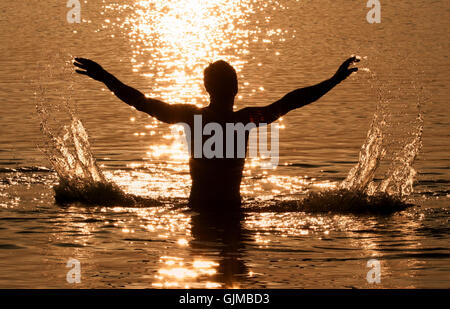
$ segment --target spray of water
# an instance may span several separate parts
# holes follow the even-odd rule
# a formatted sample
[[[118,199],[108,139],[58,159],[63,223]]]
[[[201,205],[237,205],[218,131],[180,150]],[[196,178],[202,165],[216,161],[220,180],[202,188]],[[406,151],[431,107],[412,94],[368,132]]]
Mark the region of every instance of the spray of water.
[[[362,71],[369,73],[369,82],[378,92],[378,104],[369,130],[365,141],[360,150],[358,163],[352,168],[346,178],[339,184],[338,189],[319,192],[311,192],[303,201],[287,202],[282,205],[285,209],[299,211],[329,212],[370,213],[386,214],[402,210],[412,205],[408,203],[408,198],[413,192],[413,186],[416,174],[413,164],[422,146],[423,120],[421,110],[421,105],[424,100],[422,90],[417,87],[419,83],[415,81],[411,82],[409,87],[398,87],[393,91],[392,82],[380,81],[368,68]],[[409,113],[405,110],[413,105],[413,111]],[[380,169],[380,165],[387,165],[389,168]],[[394,110],[402,108],[400,112],[395,113]],[[415,104],[411,104],[409,100],[414,100]],[[414,119],[410,119],[412,114]]]
[[[161,204],[154,200],[146,199],[126,193],[118,186],[107,179],[97,164],[92,153],[87,133],[80,119],[75,116],[76,106],[71,97],[73,86],[73,71],[71,61],[62,61],[60,56],[51,60],[52,65],[48,65],[39,71],[43,72],[37,84],[36,91],[36,109],[40,119],[40,128],[44,137],[42,150],[59,178],[59,184],[54,187],[56,202],[63,203],[79,202],[89,205],[152,206]],[[54,93],[54,86],[56,82],[58,90]]]
[[[352,168],[344,181],[340,184],[340,188],[356,191],[365,191],[369,184],[373,179],[378,167],[386,152],[383,148],[383,128],[386,123],[384,110],[381,105],[378,105],[375,113],[365,142],[360,150],[358,163]]]
[[[398,93],[393,95],[391,90],[378,85],[378,104],[366,140],[361,149],[358,163],[353,167],[344,181],[340,184],[340,188],[367,193],[368,195],[387,194],[403,199],[409,196],[413,191],[413,185],[416,174],[413,164],[422,146],[423,120],[421,110],[422,95],[412,82],[413,87],[409,89],[397,88]],[[389,107],[394,105],[392,98],[402,99],[402,92],[410,93],[411,89],[417,94],[416,103],[414,107],[414,119],[410,120],[407,112],[396,114],[389,112]],[[388,152],[391,152],[389,167],[382,177],[381,183],[374,180],[380,164]],[[402,120],[401,122],[395,119],[396,117]]]

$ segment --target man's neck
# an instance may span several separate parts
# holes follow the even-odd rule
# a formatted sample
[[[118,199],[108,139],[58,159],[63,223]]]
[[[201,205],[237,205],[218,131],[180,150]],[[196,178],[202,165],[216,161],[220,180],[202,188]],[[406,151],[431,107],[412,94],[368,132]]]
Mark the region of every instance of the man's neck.
[[[234,98],[215,98],[211,97],[210,99],[210,103],[209,108],[214,111],[217,112],[233,112]]]

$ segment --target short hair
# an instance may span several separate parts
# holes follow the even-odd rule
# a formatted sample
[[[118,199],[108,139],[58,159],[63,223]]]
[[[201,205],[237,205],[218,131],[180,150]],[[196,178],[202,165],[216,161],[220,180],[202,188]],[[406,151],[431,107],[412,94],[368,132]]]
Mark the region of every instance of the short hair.
[[[220,60],[210,64],[204,71],[204,82],[206,90],[211,96],[235,96],[238,91],[238,84],[237,75],[235,70],[230,64],[222,60]]]

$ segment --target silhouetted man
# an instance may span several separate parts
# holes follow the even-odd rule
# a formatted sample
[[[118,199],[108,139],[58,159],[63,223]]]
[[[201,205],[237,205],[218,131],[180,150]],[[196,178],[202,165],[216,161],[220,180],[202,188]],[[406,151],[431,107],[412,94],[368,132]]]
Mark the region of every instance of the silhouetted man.
[[[316,85],[295,90],[289,93],[279,100],[269,105],[262,107],[247,107],[237,111],[233,111],[234,100],[238,90],[237,76],[233,67],[224,61],[218,61],[211,64],[204,70],[204,81],[205,87],[210,96],[210,105],[201,109],[193,105],[179,104],[171,105],[156,99],[148,98],[137,90],[124,84],[94,61],[82,58],[76,58],[74,65],[81,69],[75,72],[86,75],[105,84],[117,97],[129,105],[154,117],[163,122],[171,124],[184,123],[188,125],[193,133],[195,123],[194,119],[200,115],[202,127],[213,122],[223,126],[224,133],[226,124],[235,124],[239,123],[246,125],[253,122],[256,126],[270,124],[290,111],[314,102],[324,95],[358,69],[348,67],[353,63],[359,61],[355,56],[345,61],[332,77]],[[196,156],[194,152],[196,143],[203,144],[206,139],[189,141],[190,146],[190,173],[192,180],[192,186],[189,200],[190,206],[194,209],[230,209],[235,207],[239,208],[241,202],[240,189],[249,134],[245,131],[245,156],[238,156],[236,143],[231,151],[236,155],[210,158]],[[230,147],[225,141],[231,137],[224,136],[223,148]],[[228,149],[223,149],[224,153]]]

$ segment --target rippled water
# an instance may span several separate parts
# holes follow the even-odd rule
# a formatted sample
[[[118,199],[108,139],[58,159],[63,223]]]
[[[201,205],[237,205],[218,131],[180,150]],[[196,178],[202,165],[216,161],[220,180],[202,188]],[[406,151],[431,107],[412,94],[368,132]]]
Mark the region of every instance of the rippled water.
[[[5,19],[0,20],[3,65],[0,69],[2,102],[0,148],[0,287],[139,287],[240,287],[244,288],[449,287],[449,173],[448,72],[448,4],[444,2],[408,1],[382,6],[382,24],[367,24],[365,2],[327,1],[90,1],[82,4],[83,24],[71,25],[65,21],[66,7],[32,0],[0,4]],[[362,55],[361,70],[318,102],[289,114],[280,121],[280,164],[276,170],[261,170],[257,160],[247,162],[241,190],[248,210],[242,215],[217,218],[191,212],[184,206],[190,187],[187,159],[170,127],[123,105],[96,82],[71,74],[64,66],[72,55],[94,59],[125,82],[168,102],[205,105],[208,99],[202,87],[202,69],[211,61],[224,58],[236,67],[241,82],[236,107],[267,105],[294,88],[311,85],[331,76],[344,58],[352,54]],[[74,176],[113,185],[109,192],[146,199],[146,207],[131,207],[122,200],[106,207],[77,203],[56,205],[53,187]],[[320,195],[321,190],[360,186],[369,191],[400,192],[413,207],[387,215],[361,214],[344,207],[355,196]],[[79,144],[81,159],[57,170],[71,160],[52,162],[64,150],[48,140],[48,133],[63,138],[62,145]],[[71,257],[81,261],[82,284],[68,285],[66,263]],[[366,280],[367,261],[375,258],[381,262],[381,284],[369,285]],[[307,209],[297,207],[305,197],[313,198]],[[91,193],[101,201],[105,187]],[[76,164],[85,161],[86,170]],[[42,116],[47,127],[41,128]]]

